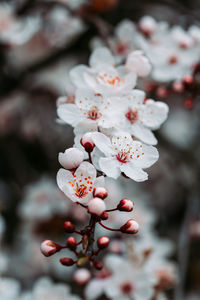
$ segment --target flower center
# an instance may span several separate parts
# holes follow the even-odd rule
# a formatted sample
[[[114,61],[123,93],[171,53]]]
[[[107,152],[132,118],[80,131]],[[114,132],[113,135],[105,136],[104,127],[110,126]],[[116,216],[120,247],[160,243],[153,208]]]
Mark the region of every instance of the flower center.
[[[112,86],[119,87],[121,83],[124,80],[120,79],[120,77],[119,76],[105,73],[100,75],[99,74],[98,78],[100,82],[106,85]]]
[[[126,113],[126,117],[131,123],[135,123],[138,119],[138,115],[137,111],[131,109]]]
[[[127,43],[123,42],[119,42],[117,45],[117,49],[116,50],[117,54],[126,54],[128,52],[129,48]]]
[[[68,181],[68,185],[69,184],[72,186],[74,194],[79,198],[82,198],[89,194],[88,193],[92,192],[93,188],[93,186],[94,182],[92,181],[91,176],[86,177],[85,178],[83,173],[82,173],[77,176],[75,173],[73,176],[74,177],[73,180]]]
[[[123,151],[119,152],[116,156],[117,160],[121,162],[122,163],[127,163],[129,161],[129,157],[127,152],[121,152]]]
[[[88,118],[92,120],[96,120],[100,118],[102,115],[102,113],[98,110],[99,109],[95,106],[94,105],[88,113]]]
[[[85,197],[88,193],[87,188],[88,187],[83,184],[79,185],[77,184],[79,183],[76,183],[76,186],[75,195],[80,198]]]
[[[178,59],[177,56],[173,55],[169,57],[168,62],[169,64],[174,65],[172,64],[177,64],[178,63]]]
[[[133,290],[133,285],[129,282],[124,282],[124,283],[120,285],[121,292],[125,295],[129,295],[132,294]]]

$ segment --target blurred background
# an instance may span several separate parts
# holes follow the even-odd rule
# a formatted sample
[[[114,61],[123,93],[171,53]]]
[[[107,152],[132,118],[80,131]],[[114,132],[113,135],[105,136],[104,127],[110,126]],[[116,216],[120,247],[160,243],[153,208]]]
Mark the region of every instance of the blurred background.
[[[36,279],[43,275],[47,275],[57,282],[69,282],[74,292],[81,293],[72,282],[70,272],[65,268],[58,266],[58,259],[48,261],[39,254],[38,246],[43,239],[63,239],[62,225],[64,220],[70,217],[76,223],[85,222],[86,216],[76,209],[71,209],[71,205],[59,191],[56,186],[56,174],[59,168],[58,153],[73,145],[73,129],[69,126],[56,123],[56,101],[59,96],[71,96],[73,92],[70,82],[68,72],[74,66],[81,63],[87,64],[92,47],[92,39],[98,36],[106,41],[107,37],[113,34],[116,26],[121,20],[128,19],[137,23],[142,16],[151,15],[158,21],[167,21],[171,25],[181,25],[184,29],[193,24],[200,25],[200,0],[162,0],[158,1],[146,0],[87,0],[22,0],[4,1],[0,0],[0,178],[0,274],[19,280],[23,289],[30,289]],[[167,102],[170,109],[169,118],[160,130],[156,132],[160,157],[159,162],[149,170],[150,180],[139,184],[140,190],[144,193],[156,215],[154,227],[159,236],[170,239],[175,245],[172,257],[178,265],[178,283],[169,292],[169,299],[200,299],[200,187],[199,183],[200,147],[199,141],[200,135],[200,111],[199,94],[192,108],[184,104],[184,95],[172,95],[160,99]],[[157,101],[162,95],[154,95]],[[4,296],[3,300],[11,299]]]

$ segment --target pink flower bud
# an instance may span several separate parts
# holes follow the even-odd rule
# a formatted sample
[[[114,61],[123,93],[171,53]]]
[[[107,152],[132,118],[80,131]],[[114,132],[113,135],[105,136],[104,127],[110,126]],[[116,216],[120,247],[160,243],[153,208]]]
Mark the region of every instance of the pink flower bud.
[[[104,201],[102,199],[95,197],[97,198],[94,198],[89,202],[88,207],[88,211],[92,214],[99,216],[101,216],[101,215],[106,209],[106,207]]]
[[[150,16],[145,16],[141,18],[139,22],[139,28],[144,35],[148,37],[154,33],[157,27],[156,21]]]
[[[100,218],[103,220],[107,220],[108,218],[109,217],[107,212],[105,211],[101,214]]]
[[[107,236],[103,236],[101,237],[97,240],[97,244],[100,249],[102,249],[106,248],[109,244],[110,241],[108,237]]]
[[[101,270],[103,267],[103,266],[102,262],[93,261],[93,265],[97,270]]]
[[[133,210],[134,203],[130,200],[125,198],[121,200],[117,207],[118,210],[123,211],[129,212]]]
[[[180,81],[175,81],[172,86],[174,91],[178,93],[182,93],[184,90],[184,86],[182,82]]]
[[[182,80],[185,85],[191,85],[192,84],[194,80],[192,75],[188,74],[186,74],[185,76],[184,74],[183,80]]]
[[[95,189],[94,187],[93,196],[95,197],[102,198],[100,199],[105,199],[108,195],[108,191],[103,187],[96,187]]]
[[[67,244],[66,244],[69,249],[74,250],[76,249],[77,245],[76,239],[73,237],[69,237],[67,240]]]
[[[184,104],[185,108],[189,109],[193,108],[194,104],[194,99],[189,97],[190,98],[186,98],[184,101]]]
[[[68,148],[70,149],[66,149],[64,153],[59,153],[58,159],[60,163],[64,168],[69,170],[77,168],[83,161],[84,159],[84,155],[83,151],[80,150],[76,148]]]
[[[57,245],[52,241],[50,240],[46,240],[42,242],[40,248],[41,251],[44,256],[48,257],[52,255],[58,251]]]
[[[60,259],[60,263],[65,266],[70,266],[74,265],[75,261],[71,258],[69,257],[65,257]]]
[[[135,220],[131,219],[129,220],[121,227],[120,228],[121,232],[130,234],[134,234],[138,232],[139,228],[139,226],[137,222]]]
[[[137,50],[130,53],[127,58],[125,66],[130,71],[134,71],[138,76],[143,77],[148,76],[151,70],[151,66],[147,57],[144,56],[142,52]]]
[[[164,86],[159,86],[156,91],[156,95],[160,98],[164,98],[163,99],[167,97],[168,95],[168,91],[166,87]]]
[[[95,146],[94,142],[93,141],[91,136],[92,134],[93,133],[89,132],[85,134],[84,134],[80,141],[82,145],[85,149],[85,151],[90,153],[91,152],[92,152]]]
[[[89,281],[91,277],[91,273],[89,272],[90,271],[84,268],[82,268],[76,271],[75,272],[73,277],[75,282],[80,285],[84,285],[85,284]]]
[[[75,229],[74,225],[69,221],[66,221],[64,224],[64,228],[66,232],[71,233],[73,233]]]

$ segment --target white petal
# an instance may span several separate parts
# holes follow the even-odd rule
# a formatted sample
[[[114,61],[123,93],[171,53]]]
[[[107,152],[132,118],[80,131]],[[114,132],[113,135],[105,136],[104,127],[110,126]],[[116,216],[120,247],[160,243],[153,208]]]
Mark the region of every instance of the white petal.
[[[131,161],[133,162],[136,167],[143,168],[147,168],[151,166],[158,160],[159,156],[159,154],[156,148],[155,147],[143,144],[138,141],[134,141],[132,145],[133,147],[132,151],[135,152]]]
[[[139,118],[143,123],[146,126],[155,129],[159,128],[162,123],[166,120],[168,113],[169,110],[168,105],[162,102],[158,102],[151,100],[147,100],[143,108]]]
[[[90,176],[92,181],[93,180],[97,179],[96,178],[96,170],[92,164],[88,162],[83,162],[83,164],[82,162],[78,168],[75,173],[77,175],[77,179],[78,178],[82,176],[79,174],[83,173],[84,175],[84,177],[86,177]]]
[[[155,145],[157,144],[157,140],[151,130],[138,123],[136,123],[131,126],[131,133],[137,138],[143,142],[150,145]]]
[[[121,172],[120,171],[120,164],[116,159],[115,157],[110,157],[108,158],[100,158],[99,163],[101,170],[109,177],[115,178],[115,179],[119,177]]]
[[[94,132],[96,133],[92,133],[92,138],[97,148],[107,156],[113,155],[114,153],[114,151],[112,147],[110,139],[105,135],[99,132]]]
[[[105,181],[104,176],[100,176],[97,178],[96,179],[94,183],[95,187],[104,187],[105,185]]]
[[[75,126],[80,122],[83,117],[78,107],[74,104],[62,104],[64,105],[60,105],[57,110],[57,113],[61,120],[65,121],[68,124]]]
[[[85,88],[86,85],[83,78],[83,74],[87,72],[89,72],[89,68],[84,65],[81,65],[77,66],[72,69],[71,70],[69,74],[70,78],[74,85],[78,88]]]
[[[148,174],[142,170],[143,169],[136,167],[138,166],[135,166],[131,163],[127,163],[125,164],[124,164],[120,167],[121,171],[125,173],[125,175],[137,182],[141,182],[147,180],[148,178]]]
[[[112,67],[115,63],[115,60],[111,52],[108,48],[104,47],[100,47],[102,48],[97,48],[92,54],[90,57],[89,61],[89,65],[94,68],[98,67],[98,66],[103,64],[108,65],[112,65]]]
[[[85,293],[86,299],[91,300],[93,300],[99,298],[99,295],[100,297],[102,293],[103,294],[104,287],[105,281],[105,279],[94,279],[90,281],[87,285],[85,289]]]
[[[67,184],[67,182],[73,179],[72,173],[69,171],[61,168],[61,170],[60,168],[57,174],[57,178],[56,178],[58,186],[62,192],[63,191],[71,200],[71,195],[73,194],[73,190],[71,186]]]

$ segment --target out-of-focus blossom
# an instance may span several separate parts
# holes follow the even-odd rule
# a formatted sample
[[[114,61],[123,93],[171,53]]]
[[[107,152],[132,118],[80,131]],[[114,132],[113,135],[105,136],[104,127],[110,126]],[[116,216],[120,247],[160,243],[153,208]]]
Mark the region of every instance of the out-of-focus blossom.
[[[69,205],[65,198],[56,186],[52,179],[44,178],[34,184],[27,187],[24,198],[20,205],[18,209],[19,214],[23,219],[30,220],[44,220],[49,218],[57,214],[64,215],[68,213]]]
[[[35,282],[35,283],[32,291],[24,292],[19,299],[20,300],[40,300],[49,299],[60,300],[80,300],[80,298],[79,297],[72,294],[71,295],[70,289],[67,284],[57,283],[53,283],[51,279],[47,277],[43,277],[39,279]]]

